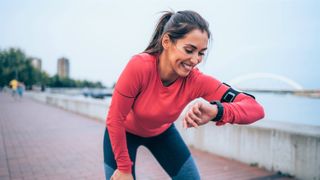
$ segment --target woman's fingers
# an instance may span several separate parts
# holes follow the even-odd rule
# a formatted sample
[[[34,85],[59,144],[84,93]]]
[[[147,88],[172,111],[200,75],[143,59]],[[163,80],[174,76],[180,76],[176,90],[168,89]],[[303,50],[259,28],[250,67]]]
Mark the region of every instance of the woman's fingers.
[[[187,127],[198,127],[201,122],[201,119],[194,114],[192,110],[190,110],[186,115],[184,119],[184,123],[187,123]]]
[[[185,118],[183,120],[183,128],[186,128],[184,129],[188,128],[187,122]]]
[[[193,127],[197,127],[202,124],[202,120],[201,117],[202,113],[200,109],[201,107],[201,102],[197,102],[199,103],[194,104],[186,114],[185,118],[183,120],[183,127],[186,128]]]
[[[186,116],[183,120],[183,127],[186,129],[192,127],[194,126],[190,123],[189,124],[189,119],[188,121]]]
[[[188,114],[188,115],[192,121],[193,121],[199,125],[201,122],[202,121],[200,117],[196,116],[197,115],[193,112],[191,110]]]
[[[200,102],[196,103],[192,108],[192,112],[198,117],[200,117],[202,113],[201,112],[200,110],[201,104]]]
[[[184,125],[182,126],[186,129],[192,127],[193,127],[193,125],[189,123],[188,122],[186,119],[187,118],[183,119]]]
[[[185,119],[188,125],[188,127],[198,127],[198,124],[188,116],[186,116]]]

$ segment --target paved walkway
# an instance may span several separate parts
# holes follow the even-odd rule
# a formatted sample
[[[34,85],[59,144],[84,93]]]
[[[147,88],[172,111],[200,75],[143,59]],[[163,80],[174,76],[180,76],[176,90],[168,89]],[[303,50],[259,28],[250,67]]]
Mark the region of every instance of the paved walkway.
[[[104,129],[104,124],[88,118],[24,98],[25,99],[15,100],[7,94],[0,93],[0,180],[86,180],[100,180],[104,179],[102,151],[102,141]],[[258,179],[262,180],[273,179],[289,179],[264,170],[200,151],[191,148],[191,150],[199,167],[202,179],[231,180],[235,179],[239,180]],[[145,148],[140,148],[138,153],[137,162],[137,180],[161,180],[170,179],[155,160]]]

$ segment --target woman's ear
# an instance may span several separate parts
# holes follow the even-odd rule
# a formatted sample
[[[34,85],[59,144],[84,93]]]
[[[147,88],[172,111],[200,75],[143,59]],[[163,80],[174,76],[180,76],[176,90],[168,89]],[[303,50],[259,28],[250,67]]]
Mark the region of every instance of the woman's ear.
[[[166,34],[164,34],[161,41],[162,41],[161,44],[162,42],[163,49],[168,49],[171,44],[171,41],[169,36],[166,32]]]

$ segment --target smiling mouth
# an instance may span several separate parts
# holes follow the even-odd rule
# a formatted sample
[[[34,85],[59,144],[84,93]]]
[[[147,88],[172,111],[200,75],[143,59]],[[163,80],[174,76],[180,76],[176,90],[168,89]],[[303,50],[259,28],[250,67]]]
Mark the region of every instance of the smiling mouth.
[[[194,66],[184,63],[182,63],[182,65],[184,68],[185,69],[188,71],[191,71],[193,67]]]

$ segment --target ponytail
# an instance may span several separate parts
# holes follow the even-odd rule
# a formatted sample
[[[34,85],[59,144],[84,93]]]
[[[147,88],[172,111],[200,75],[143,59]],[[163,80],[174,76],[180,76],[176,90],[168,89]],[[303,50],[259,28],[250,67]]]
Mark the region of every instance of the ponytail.
[[[187,34],[193,30],[198,29],[203,32],[207,32],[208,38],[209,40],[211,35],[209,30],[209,26],[208,22],[204,19],[196,12],[189,10],[179,11],[176,13],[172,11],[164,11],[164,13],[159,20],[152,37],[150,42],[144,52],[148,53],[153,55],[162,53],[163,49],[162,44],[162,40],[163,34],[167,33],[171,41],[175,42],[179,39],[183,38]]]
[[[159,21],[152,36],[151,40],[148,46],[145,50],[144,52],[151,54],[155,54],[162,51],[161,39],[165,26],[170,19],[174,14],[174,12],[168,11],[163,11],[164,14],[162,16],[159,20]]]

